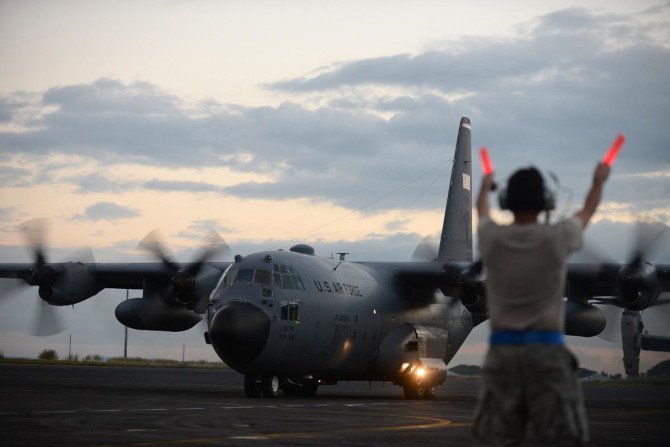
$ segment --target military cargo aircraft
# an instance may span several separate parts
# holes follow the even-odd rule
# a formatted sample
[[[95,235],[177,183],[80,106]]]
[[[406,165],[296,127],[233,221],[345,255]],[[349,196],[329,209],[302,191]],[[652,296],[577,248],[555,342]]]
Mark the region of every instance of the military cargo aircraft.
[[[169,258],[159,244],[148,240],[143,244],[162,261],[153,263],[48,263],[41,242],[34,243],[34,264],[0,264],[0,278],[17,278],[38,289],[40,298],[50,305],[63,306],[81,302],[107,288],[142,290],[142,297],[126,300],[116,307],[116,318],[124,325],[138,330],[185,331],[204,319],[207,325],[205,339],[227,365],[245,376],[244,391],[248,397],[276,397],[281,390],[288,395],[314,395],[320,385],[335,384],[339,381],[388,381],[403,387],[405,397],[431,399],[447,374],[447,366],[474,327],[486,320],[485,274],[480,263],[472,260],[471,124],[469,118],[461,118],[439,247],[434,258],[421,262],[355,262],[316,256],[313,248],[301,243],[288,249],[235,256],[234,262],[210,262],[214,249],[207,249],[191,264],[178,263]],[[630,263],[573,263],[569,265],[565,325],[566,334],[590,337],[601,333],[606,323],[603,313],[593,303],[595,297],[605,297],[621,307],[637,310],[660,304],[659,294],[670,289],[670,265],[654,265],[638,259]]]

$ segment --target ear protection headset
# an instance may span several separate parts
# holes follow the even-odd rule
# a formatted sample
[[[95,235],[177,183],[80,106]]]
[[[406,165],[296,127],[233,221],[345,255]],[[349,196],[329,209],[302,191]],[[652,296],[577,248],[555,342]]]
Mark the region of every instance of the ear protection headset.
[[[547,187],[543,177],[543,200],[542,211],[548,212],[554,210],[556,205],[556,193]],[[506,186],[499,191],[498,198],[499,207],[504,210],[509,210],[508,195],[508,191]]]

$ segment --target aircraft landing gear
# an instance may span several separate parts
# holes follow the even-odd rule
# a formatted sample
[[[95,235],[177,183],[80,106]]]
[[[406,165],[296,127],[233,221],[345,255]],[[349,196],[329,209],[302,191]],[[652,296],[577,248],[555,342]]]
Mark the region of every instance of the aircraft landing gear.
[[[297,383],[289,382],[284,383],[282,389],[285,395],[290,396],[298,396],[311,397],[317,394],[318,386],[318,382],[314,380],[301,383]]]
[[[258,381],[256,376],[250,375],[246,375],[244,382],[244,390],[246,397],[253,398],[258,398],[261,393],[261,383]]]
[[[277,375],[270,373],[262,376],[261,383],[261,387],[264,398],[274,398],[278,396],[280,387],[279,384],[279,379]]]
[[[403,383],[403,389],[404,395],[406,399],[422,399],[431,400],[435,398],[436,394],[436,388],[435,386],[412,383]]]

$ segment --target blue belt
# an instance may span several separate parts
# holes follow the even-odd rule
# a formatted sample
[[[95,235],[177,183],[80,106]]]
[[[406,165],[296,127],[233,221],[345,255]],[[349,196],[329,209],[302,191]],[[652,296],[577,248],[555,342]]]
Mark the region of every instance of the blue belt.
[[[490,344],[493,345],[510,344],[514,345],[523,344],[535,344],[558,345],[564,344],[564,336],[562,332],[554,331],[493,331],[490,336]]]

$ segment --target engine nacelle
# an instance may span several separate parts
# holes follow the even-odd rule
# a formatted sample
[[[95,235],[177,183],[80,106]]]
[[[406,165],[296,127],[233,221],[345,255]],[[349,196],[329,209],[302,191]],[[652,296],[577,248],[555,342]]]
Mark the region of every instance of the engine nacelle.
[[[486,313],[486,302],[485,279],[482,274],[472,271],[468,269],[462,272],[457,279],[455,292],[457,296],[469,312],[474,313]]]
[[[591,337],[596,336],[603,331],[607,323],[605,315],[602,310],[595,306],[590,304],[586,304],[572,301],[565,302],[565,334],[574,336]]]
[[[177,303],[168,303],[157,297],[153,298],[133,298],[122,302],[116,307],[115,316],[120,323],[128,327],[139,330],[147,330],[176,332],[188,330],[195,326],[198,322],[202,320],[201,316],[182,305]]]
[[[643,310],[651,306],[655,303],[661,292],[657,273],[655,268],[652,264],[644,262],[639,265],[627,265],[621,268],[617,274],[617,285],[620,297],[627,309],[636,310]]]
[[[416,363],[419,358],[417,333],[412,325],[408,324],[403,324],[395,329],[385,336],[378,349],[378,355],[375,361],[375,368],[392,378],[399,373],[403,364]],[[417,346],[415,350],[414,346]]]
[[[36,270],[34,274],[34,283],[39,286],[39,294],[42,299],[53,305],[63,306],[78,303],[100,292],[102,288],[96,285],[95,266],[92,264],[85,264],[77,262],[68,262],[43,265]]]

